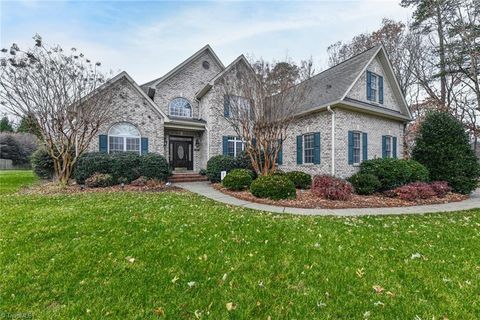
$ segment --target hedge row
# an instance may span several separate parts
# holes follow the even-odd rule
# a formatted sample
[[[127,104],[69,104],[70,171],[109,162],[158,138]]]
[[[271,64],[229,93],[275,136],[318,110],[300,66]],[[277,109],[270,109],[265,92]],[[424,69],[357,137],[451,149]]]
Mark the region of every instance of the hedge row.
[[[130,152],[110,154],[97,152],[92,153],[87,153],[83,155],[78,159],[74,172],[74,177],[77,183],[85,183],[85,180],[96,173],[106,174],[110,174],[114,182],[123,182],[128,183],[142,176],[151,179],[156,179],[165,181],[171,173],[167,160],[162,155],[151,153],[144,155],[140,155],[137,153]]]

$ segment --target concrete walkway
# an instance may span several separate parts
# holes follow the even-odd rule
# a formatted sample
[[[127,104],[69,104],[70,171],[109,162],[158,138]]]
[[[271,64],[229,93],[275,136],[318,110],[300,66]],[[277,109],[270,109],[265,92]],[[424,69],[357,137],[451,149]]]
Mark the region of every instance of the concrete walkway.
[[[413,214],[419,214],[437,212],[444,212],[464,210],[480,208],[480,189],[477,189],[469,199],[463,201],[444,204],[428,205],[405,207],[370,208],[336,209],[324,209],[318,208],[314,209],[286,207],[261,204],[235,198],[214,189],[209,182],[189,182],[185,183],[177,183],[176,186],[192,192],[223,203],[258,210],[279,213],[285,213],[299,215],[340,216],[386,215]]]

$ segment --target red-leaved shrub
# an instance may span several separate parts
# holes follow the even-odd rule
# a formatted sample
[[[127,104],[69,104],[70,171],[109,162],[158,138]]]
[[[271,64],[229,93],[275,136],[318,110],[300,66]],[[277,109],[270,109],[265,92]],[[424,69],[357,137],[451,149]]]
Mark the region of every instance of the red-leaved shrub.
[[[451,188],[446,181],[434,181],[429,184],[438,197],[442,198],[446,196],[445,195],[451,191]]]
[[[397,188],[392,191],[399,199],[410,201],[414,201],[420,199],[427,199],[433,197],[437,195],[433,189],[428,183],[420,182],[414,182]]]
[[[353,188],[351,184],[345,180],[327,175],[318,175],[313,178],[311,190],[314,195],[325,198],[331,200],[336,200],[345,201],[349,199],[353,191]]]

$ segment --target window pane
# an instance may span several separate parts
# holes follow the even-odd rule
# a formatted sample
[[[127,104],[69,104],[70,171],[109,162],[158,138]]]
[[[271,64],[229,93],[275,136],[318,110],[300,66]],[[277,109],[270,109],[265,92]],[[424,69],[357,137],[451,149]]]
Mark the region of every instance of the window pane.
[[[230,156],[235,157],[235,145],[234,141],[228,141],[227,148],[227,154]]]
[[[140,150],[140,139],[138,138],[126,138],[126,151],[132,151],[139,152]]]
[[[390,136],[387,136],[386,139],[386,155],[388,158],[392,157],[392,151],[391,146],[392,140]]]
[[[188,100],[183,98],[174,98],[170,103],[169,110],[170,108],[170,115],[174,116],[185,117],[192,117],[192,108]]]
[[[358,132],[354,132],[353,135],[353,162],[356,164],[360,163],[361,159],[360,156],[361,142],[360,137],[360,133]]]
[[[304,162],[307,163],[313,163],[314,159],[313,160],[314,150],[314,135],[312,134],[306,134],[308,135],[304,135]]]
[[[122,137],[114,137],[110,136],[109,139],[109,151],[112,153],[119,152],[123,152],[124,150],[124,138]]]

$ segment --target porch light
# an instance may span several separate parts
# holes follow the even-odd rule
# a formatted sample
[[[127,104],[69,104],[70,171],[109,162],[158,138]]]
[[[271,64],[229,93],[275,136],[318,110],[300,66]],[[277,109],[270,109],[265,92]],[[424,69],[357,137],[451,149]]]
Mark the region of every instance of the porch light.
[[[198,150],[200,147],[200,143],[198,137],[195,142],[195,148]]]

